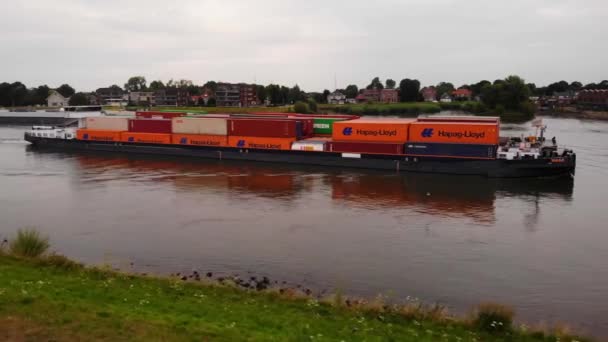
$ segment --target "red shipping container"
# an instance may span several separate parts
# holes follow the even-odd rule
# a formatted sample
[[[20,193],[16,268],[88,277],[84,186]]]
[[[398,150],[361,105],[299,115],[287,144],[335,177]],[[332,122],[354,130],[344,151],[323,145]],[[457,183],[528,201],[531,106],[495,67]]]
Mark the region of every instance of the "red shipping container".
[[[164,133],[168,134],[172,133],[172,121],[163,119],[129,119],[129,132],[155,133]]]
[[[268,120],[294,120],[298,122],[302,122],[302,138],[307,138],[313,136],[314,126],[314,119],[301,117],[290,115],[280,116],[283,114],[274,114],[269,115],[263,114],[234,114],[230,115],[231,118],[238,119],[245,119]]]
[[[327,143],[327,152],[337,152],[360,153],[383,154],[397,154],[401,155],[404,154],[404,144],[400,143],[390,143],[368,142],[341,142],[331,141]]]
[[[157,118],[170,119],[174,117],[177,117],[186,116],[186,112],[170,112],[148,111],[137,111],[136,113],[136,117],[139,118]]]
[[[304,118],[297,118],[297,120],[302,122],[302,131],[303,137],[307,138],[313,136],[314,126],[314,119]]]
[[[228,120],[228,134],[232,136],[270,137],[280,137],[293,138],[298,137],[297,126],[297,122],[293,120],[254,119],[231,119]]]

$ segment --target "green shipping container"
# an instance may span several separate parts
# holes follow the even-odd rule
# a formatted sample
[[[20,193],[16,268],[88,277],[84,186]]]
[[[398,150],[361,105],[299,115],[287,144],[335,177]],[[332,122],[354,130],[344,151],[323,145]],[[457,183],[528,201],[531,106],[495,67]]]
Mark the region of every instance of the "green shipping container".
[[[333,123],[336,121],[342,121],[345,119],[341,118],[314,118],[313,125],[313,134],[331,135],[333,131]]]

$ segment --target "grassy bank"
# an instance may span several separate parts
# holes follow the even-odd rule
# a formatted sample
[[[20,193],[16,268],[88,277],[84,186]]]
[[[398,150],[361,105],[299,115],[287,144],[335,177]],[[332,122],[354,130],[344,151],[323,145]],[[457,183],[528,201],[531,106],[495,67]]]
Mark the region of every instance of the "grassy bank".
[[[325,111],[333,113],[367,115],[391,115],[412,116],[416,116],[420,114],[427,114],[438,113],[441,111],[441,107],[436,103],[420,102],[422,103],[395,103],[387,104],[381,103],[363,104],[341,105],[319,105],[320,111]]]
[[[409,116],[414,117],[421,114],[433,114],[449,110],[458,111],[481,116],[500,116],[503,122],[513,122],[515,123],[527,121],[531,119],[530,115],[519,112],[503,112],[501,115],[494,111],[489,110],[483,104],[473,101],[464,101],[466,102],[435,103],[425,102],[382,104],[384,103],[368,104],[344,105],[318,105],[321,111],[333,113],[358,114],[371,116],[376,115],[381,116],[386,115]]]
[[[564,335],[556,336],[541,332],[533,332],[512,326],[512,313],[509,308],[495,304],[486,304],[469,318],[456,318],[448,315],[441,306],[425,307],[419,304],[387,305],[382,298],[370,301],[347,299],[338,294],[326,299],[313,298],[295,289],[270,289],[262,286],[255,290],[243,290],[241,281],[223,280],[211,281],[211,274],[160,278],[116,272],[106,268],[85,267],[58,255],[40,256],[48,246],[48,240],[32,231],[21,231],[8,249],[0,247],[0,340],[96,340],[119,341],[125,340],[202,341],[311,341],[554,341],[585,341]]]

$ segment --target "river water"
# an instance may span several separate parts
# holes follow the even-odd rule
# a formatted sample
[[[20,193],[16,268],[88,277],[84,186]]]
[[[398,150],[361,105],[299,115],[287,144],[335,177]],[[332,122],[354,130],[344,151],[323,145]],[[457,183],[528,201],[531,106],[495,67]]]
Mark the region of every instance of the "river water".
[[[608,337],[608,134],[608,123],[570,119],[545,119],[550,135],[577,151],[578,162],[575,180],[494,180],[474,177],[423,175],[264,164],[102,154],[43,152],[31,148],[21,138],[26,127],[0,126],[0,237],[12,236],[18,227],[33,226],[50,236],[53,250],[88,263],[110,263],[125,269],[162,274],[196,271],[227,275],[259,275],[320,291],[338,288],[347,293],[367,297],[382,293],[398,301],[408,296],[442,304],[459,313],[482,301],[496,301],[514,305],[519,318],[528,322],[567,322],[586,332]],[[518,135],[528,130],[528,125],[503,125],[504,132]]]

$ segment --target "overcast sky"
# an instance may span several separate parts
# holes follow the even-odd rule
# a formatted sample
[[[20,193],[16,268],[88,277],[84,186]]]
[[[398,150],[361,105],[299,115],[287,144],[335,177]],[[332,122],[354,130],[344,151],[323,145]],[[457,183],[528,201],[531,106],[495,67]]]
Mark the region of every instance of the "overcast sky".
[[[122,86],[131,75],[143,75],[148,80],[189,79],[197,83],[213,80],[235,82],[297,84],[308,92],[334,88],[334,76],[339,88],[351,83],[364,86],[375,76],[385,79],[417,78],[425,85],[449,80],[457,86],[485,79],[492,80],[514,73],[540,85],[563,79],[568,81],[597,82],[608,78],[608,0],[602,0],[352,0],[348,1],[290,0],[24,0],[16,1],[2,0],[0,15],[0,81],[21,81],[30,86],[45,84],[54,87],[66,82],[84,92],[115,83]]]

